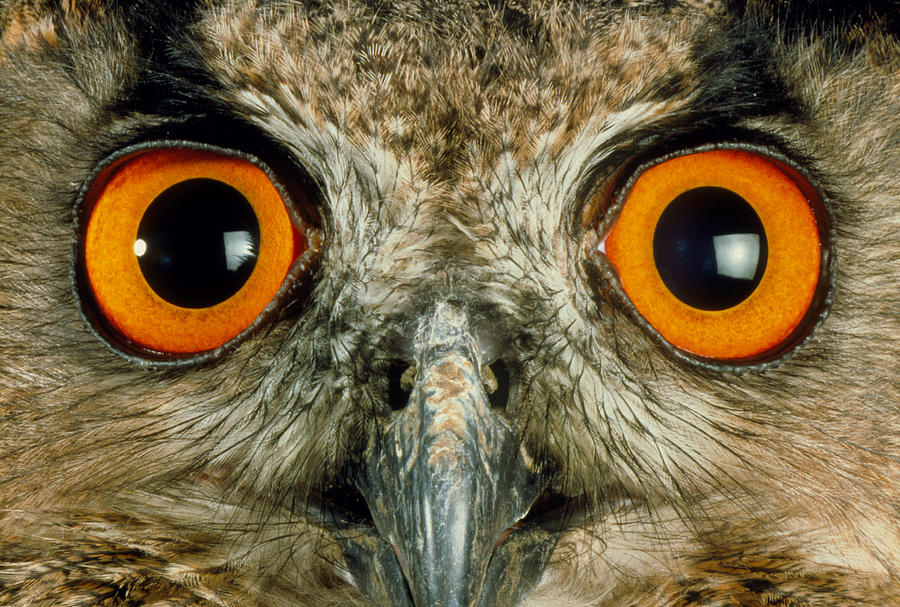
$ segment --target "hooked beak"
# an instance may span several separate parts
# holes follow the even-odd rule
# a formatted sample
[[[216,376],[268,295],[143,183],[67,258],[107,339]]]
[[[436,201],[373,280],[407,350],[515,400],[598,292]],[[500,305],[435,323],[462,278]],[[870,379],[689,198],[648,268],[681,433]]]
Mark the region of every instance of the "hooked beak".
[[[542,490],[540,476],[503,419],[491,411],[481,376],[481,362],[477,345],[470,332],[465,314],[451,305],[443,302],[420,327],[415,340],[417,373],[408,406],[375,435],[366,450],[356,483],[369,507],[376,529],[338,532],[338,537],[348,566],[360,590],[375,605],[395,607],[512,607],[528,594],[539,579],[556,539],[542,530],[512,528],[527,513]]]

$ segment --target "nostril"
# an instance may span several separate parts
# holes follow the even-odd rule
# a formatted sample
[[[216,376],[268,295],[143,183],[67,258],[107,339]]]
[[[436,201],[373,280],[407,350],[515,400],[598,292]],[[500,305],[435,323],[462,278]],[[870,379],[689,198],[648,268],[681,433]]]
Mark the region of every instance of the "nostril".
[[[485,367],[486,376],[488,372],[493,376],[490,380],[486,377],[486,382],[492,390],[489,389],[489,400],[493,409],[505,409],[508,403],[510,392],[510,376],[508,368],[502,360],[498,359],[491,364]]]
[[[364,497],[352,484],[340,483],[329,487],[317,494],[316,500],[334,520],[337,524],[366,525],[374,525],[372,514]]]
[[[586,498],[584,495],[569,497],[551,489],[546,489],[538,497],[532,505],[528,513],[515,526],[539,526],[548,529],[554,528],[561,529],[576,523],[589,515]]]
[[[393,411],[397,411],[406,407],[409,401],[410,396],[415,373],[415,367],[403,360],[397,359],[392,362],[388,369],[388,404]]]

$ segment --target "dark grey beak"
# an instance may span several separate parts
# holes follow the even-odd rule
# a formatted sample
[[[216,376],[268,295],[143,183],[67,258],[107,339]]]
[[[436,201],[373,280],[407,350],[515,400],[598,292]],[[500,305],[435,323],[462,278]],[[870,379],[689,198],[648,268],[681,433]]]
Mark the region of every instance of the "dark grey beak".
[[[339,539],[356,584],[372,603],[387,607],[436,607],[513,606],[529,593],[538,580],[554,543],[550,534],[538,530],[512,528],[528,511],[542,490],[539,476],[505,421],[491,411],[482,380],[480,354],[463,312],[444,302],[421,325],[415,340],[417,374],[408,405],[369,443],[356,484],[368,503],[376,529],[340,532]]]

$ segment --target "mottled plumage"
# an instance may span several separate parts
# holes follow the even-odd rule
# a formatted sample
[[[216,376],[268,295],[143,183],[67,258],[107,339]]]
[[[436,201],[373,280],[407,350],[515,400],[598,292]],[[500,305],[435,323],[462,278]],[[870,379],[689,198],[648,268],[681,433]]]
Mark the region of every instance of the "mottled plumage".
[[[331,2],[208,0],[194,3],[7,0],[0,2],[0,605],[312,606],[368,604],[334,534],[369,534],[371,522],[335,531],[328,507],[362,516],[354,487],[363,455],[403,409],[393,401],[395,379],[414,391],[414,334],[445,308],[469,323],[481,365],[501,359],[509,371],[509,400],[499,408],[530,464],[547,475],[547,492],[571,499],[534,528],[552,552],[539,579],[517,579],[526,606],[621,606],[900,605],[900,304],[898,246],[900,223],[900,15],[895,7],[755,1],[534,2]],[[201,360],[177,365],[114,351],[97,335],[79,279],[79,196],[105,157],[147,141],[187,141],[238,150],[263,160],[291,186],[323,237],[317,258],[255,332]],[[830,286],[823,319],[802,345],[761,364],[713,364],[680,354],[641,321],[608,274],[590,257],[612,200],[602,184],[624,179],[640,160],[707,143],[766,148],[795,164],[820,188],[831,224]],[[389,554],[388,541],[365,539]]]

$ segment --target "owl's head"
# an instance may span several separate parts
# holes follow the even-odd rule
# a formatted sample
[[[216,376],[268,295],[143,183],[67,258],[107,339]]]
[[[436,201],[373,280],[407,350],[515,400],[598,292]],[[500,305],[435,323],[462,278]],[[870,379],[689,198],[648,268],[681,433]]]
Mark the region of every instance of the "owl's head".
[[[900,47],[896,6],[761,2],[275,2],[235,0],[188,2],[0,1],[0,596],[4,604],[375,605],[394,606],[634,605],[889,604],[899,595],[900,507],[898,254]]]

